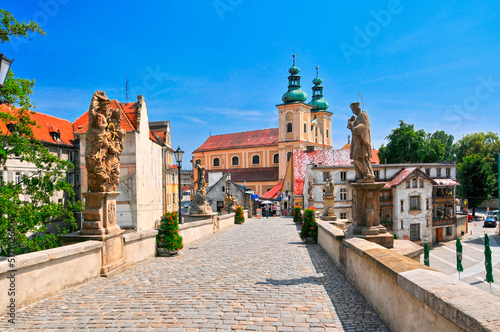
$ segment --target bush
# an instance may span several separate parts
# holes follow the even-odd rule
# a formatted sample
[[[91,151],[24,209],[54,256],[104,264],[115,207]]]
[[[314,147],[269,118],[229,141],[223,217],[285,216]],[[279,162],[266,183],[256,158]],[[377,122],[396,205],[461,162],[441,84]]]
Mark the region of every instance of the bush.
[[[236,206],[235,211],[235,223],[239,224],[244,223],[245,219],[244,216],[244,212],[242,206]]]
[[[293,215],[293,219],[295,223],[301,223],[302,221],[302,210],[299,206],[295,206],[294,209]]]
[[[160,226],[157,236],[157,247],[160,248],[171,251],[177,251],[183,248],[183,238],[179,234],[178,216],[177,212],[168,212],[163,215]]]
[[[300,235],[301,239],[304,239],[308,237],[312,237],[317,242],[318,232],[315,218],[315,214],[316,210],[314,207],[309,207],[304,211],[303,222]]]

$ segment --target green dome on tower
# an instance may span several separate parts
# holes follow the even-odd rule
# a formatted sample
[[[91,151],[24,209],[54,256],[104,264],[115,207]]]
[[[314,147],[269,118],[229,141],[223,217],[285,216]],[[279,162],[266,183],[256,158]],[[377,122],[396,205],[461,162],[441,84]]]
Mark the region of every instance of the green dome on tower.
[[[297,75],[301,70],[295,66],[295,53],[293,56],[293,66],[289,69],[289,73],[291,74],[288,78],[289,82],[288,91],[282,96],[282,100],[285,104],[305,102],[307,99],[307,94],[301,90],[300,81],[301,76]]]
[[[325,111],[329,108],[329,104],[323,98],[323,86],[321,86],[322,80],[322,79],[318,77],[318,72],[319,68],[317,66],[316,68],[317,72],[317,76],[313,81],[314,86],[312,88],[313,92],[312,101],[308,104],[312,107],[311,111],[316,112],[321,111]]]

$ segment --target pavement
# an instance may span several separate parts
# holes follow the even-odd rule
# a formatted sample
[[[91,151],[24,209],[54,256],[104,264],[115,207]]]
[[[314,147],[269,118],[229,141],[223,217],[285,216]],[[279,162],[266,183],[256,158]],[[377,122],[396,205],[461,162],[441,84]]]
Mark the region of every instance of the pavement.
[[[500,297],[500,235],[498,235],[498,228],[488,227],[483,227],[483,215],[476,213],[476,219],[468,223],[469,225],[469,232],[461,238],[462,248],[462,265],[465,270],[459,274],[456,268],[456,241],[451,241],[443,242],[433,247],[430,252],[430,267],[483,290],[492,294]],[[490,284],[485,281],[486,277],[484,246],[484,240],[485,234],[488,234],[490,241],[490,248],[492,252],[493,276],[495,282]],[[423,263],[423,254],[420,261]]]
[[[165,258],[156,258],[134,265],[132,269],[111,278],[98,278],[77,287],[71,288],[17,311],[16,331],[55,331],[80,329],[98,331],[296,331],[389,331],[373,309],[345,278],[318,244],[305,244],[300,240],[298,228],[290,217],[249,218],[245,223],[225,229],[207,238],[185,246],[179,255]],[[0,330],[7,330],[8,326],[5,316],[0,323]]]

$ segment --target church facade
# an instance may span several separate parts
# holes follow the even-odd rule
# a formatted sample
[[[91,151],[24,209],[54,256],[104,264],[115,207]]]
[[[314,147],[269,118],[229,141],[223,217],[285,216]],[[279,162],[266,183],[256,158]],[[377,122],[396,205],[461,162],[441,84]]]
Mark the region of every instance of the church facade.
[[[282,97],[282,103],[277,105],[279,117],[279,128],[274,128],[211,136],[199,147],[194,151],[192,160],[193,168],[198,159],[205,168],[206,180],[208,186],[208,173],[213,172],[231,173],[232,180],[242,184],[246,182],[246,188],[262,194],[277,185],[285,176],[287,163],[292,157],[294,150],[331,150],[332,146],[331,135],[332,131],[331,120],[332,113],[327,110],[329,105],[323,98],[323,90],[322,81],[318,76],[313,80],[312,95],[312,100],[306,104],[307,94],[301,90],[300,69],[295,66],[295,54],[293,60],[293,65],[289,70],[288,89]],[[195,184],[197,179],[195,174]]]

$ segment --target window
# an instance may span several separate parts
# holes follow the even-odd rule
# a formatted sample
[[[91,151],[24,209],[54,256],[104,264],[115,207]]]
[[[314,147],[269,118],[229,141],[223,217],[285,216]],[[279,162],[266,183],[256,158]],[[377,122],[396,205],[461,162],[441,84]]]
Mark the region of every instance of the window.
[[[422,188],[424,187],[424,184],[423,180],[420,180],[419,183],[419,187]]]
[[[67,178],[67,182],[70,184],[75,185],[75,173],[68,173]]]
[[[238,166],[239,164],[239,157],[237,156],[233,156],[232,159],[232,166]]]
[[[404,212],[404,200],[400,200],[400,211],[403,212]]]
[[[379,179],[380,177],[380,171],[374,171],[374,175],[375,179]]]
[[[420,201],[420,196],[416,195],[418,196],[410,196],[410,210],[413,211],[421,210]]]
[[[347,189],[345,188],[341,188],[340,191],[340,200],[342,201],[346,201],[347,199]]]
[[[307,133],[307,125],[308,124],[304,123],[304,133]]]
[[[411,186],[410,185],[410,181],[406,181],[406,188],[410,188]]]
[[[315,135],[318,136],[318,127],[316,127],[315,130]]]
[[[451,169],[450,168],[446,168],[446,177],[449,178],[451,177]]]
[[[345,212],[344,213],[340,213],[340,219],[347,219],[347,216]]]
[[[279,164],[279,154],[274,154],[273,158],[273,162],[276,164]]]
[[[22,180],[22,176],[20,172],[16,172],[15,175],[15,180],[14,178],[15,184],[21,184]]]
[[[426,175],[430,176],[430,170],[431,169],[427,168],[425,170]]]
[[[437,168],[436,171],[436,177],[439,177],[437,178],[441,177],[441,168]]]
[[[412,223],[414,224],[410,224],[410,241],[419,241],[420,239],[420,224],[418,223]]]
[[[340,172],[341,181],[346,181],[347,173],[348,172]]]
[[[253,165],[257,165],[260,164],[260,156],[258,155],[254,155],[252,158],[252,163]]]
[[[328,182],[330,179],[330,173],[328,172],[323,172],[323,180],[324,182]]]
[[[213,166],[215,167],[219,167],[220,165],[220,159],[218,158],[214,158],[213,161]]]
[[[73,162],[75,161],[75,156],[76,152],[74,151],[68,151],[68,161]]]
[[[225,192],[225,186],[222,186],[222,192]]]
[[[288,152],[287,155],[287,162],[288,160],[289,162],[292,157],[292,152]]]
[[[291,133],[293,131],[293,127],[292,123],[288,123],[286,127],[287,129],[287,133]]]
[[[426,210],[429,210],[429,200],[427,197],[426,202]]]
[[[417,188],[417,179],[415,178],[413,179],[412,180],[412,188]]]
[[[400,222],[400,229],[403,230],[404,230],[404,222],[402,219]]]
[[[329,131],[330,130],[326,129],[326,136],[328,139],[329,135]]]
[[[452,234],[452,226],[448,226],[450,227],[446,227],[446,234],[447,236],[451,236]]]

